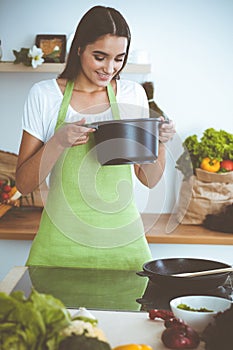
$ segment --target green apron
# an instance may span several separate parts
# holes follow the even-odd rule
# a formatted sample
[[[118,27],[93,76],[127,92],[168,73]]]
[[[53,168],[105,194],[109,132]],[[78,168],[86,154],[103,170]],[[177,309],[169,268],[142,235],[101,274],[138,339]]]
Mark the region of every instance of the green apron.
[[[26,265],[72,267],[123,270],[136,270],[141,269],[143,264],[151,259],[151,254],[146,240],[142,221],[134,200],[131,169],[129,165],[101,166],[97,159],[93,135],[91,134],[87,144],[67,148],[59,158],[51,172],[50,181],[50,191],[42,215],[39,230],[33,242]],[[73,82],[68,82],[65,91],[57,122],[56,129],[64,125],[67,111],[73,91]],[[114,120],[120,118],[115,95],[110,83],[107,89],[112,112]]]

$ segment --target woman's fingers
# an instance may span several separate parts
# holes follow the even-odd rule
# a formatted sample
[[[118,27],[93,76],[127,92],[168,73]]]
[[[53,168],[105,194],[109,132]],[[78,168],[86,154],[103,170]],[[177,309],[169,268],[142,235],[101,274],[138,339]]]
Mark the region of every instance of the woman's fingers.
[[[72,146],[80,145],[83,144],[87,143],[89,139],[89,135],[84,133],[85,134],[81,134],[80,137],[79,135],[77,139]]]
[[[84,125],[85,124],[85,120],[83,117],[83,119],[77,122],[73,123],[67,123],[61,128],[56,132],[55,136],[60,145],[65,148],[87,143],[89,139],[89,133],[96,131],[94,130],[96,129],[89,128]]]
[[[167,142],[172,139],[176,132],[174,123],[171,119],[169,122],[170,123],[163,123],[160,128],[159,134],[159,138],[160,142],[164,143]]]
[[[77,138],[73,145],[71,146],[74,146],[87,143],[89,139],[89,133],[91,133],[95,131],[95,129],[84,126],[85,121],[84,119],[84,123],[80,121],[81,122],[74,123],[77,128]]]

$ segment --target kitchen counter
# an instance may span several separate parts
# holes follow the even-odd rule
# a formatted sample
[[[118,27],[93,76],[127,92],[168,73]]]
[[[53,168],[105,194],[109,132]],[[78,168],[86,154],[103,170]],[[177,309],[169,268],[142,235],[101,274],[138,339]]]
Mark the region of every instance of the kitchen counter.
[[[152,321],[148,317],[148,312],[129,308],[129,305],[133,305],[129,298],[135,298],[135,294],[126,293],[127,289],[127,285],[120,283],[123,292],[120,296],[117,290],[112,298],[105,299],[105,294],[100,294],[93,288],[87,290],[86,299],[82,299],[82,304],[80,304],[80,297],[84,291],[83,284],[87,286],[85,280],[79,275],[79,279],[72,280],[74,290],[79,291],[74,308],[68,308],[72,316],[76,314],[78,307],[83,306],[89,309],[91,313],[95,316],[98,321],[98,325],[104,332],[111,346],[114,347],[119,345],[136,343],[149,345],[155,350],[164,350],[168,349],[163,344],[161,340],[161,335],[164,330],[164,321],[157,319]],[[11,270],[2,282],[0,282],[0,291],[10,293],[13,289],[18,290],[23,290],[27,294],[31,292],[25,291],[25,280],[29,281],[28,276],[28,268],[24,267],[18,267]],[[39,292],[50,292],[50,285],[47,283],[48,290],[44,291],[41,290],[43,283],[41,272],[41,268],[34,268],[30,273],[31,278],[38,273],[36,277],[41,284]],[[114,283],[114,288],[118,289],[118,282],[123,282],[122,270],[119,275],[116,270],[116,275],[111,277],[116,279],[117,283]],[[131,272],[132,276],[134,275],[134,279],[131,279],[131,287],[140,293],[140,287],[134,288],[137,283],[135,278],[141,279]],[[60,297],[60,277],[56,290],[56,297]],[[204,350],[204,344],[202,341],[196,350]],[[104,292],[109,288],[103,281],[104,286],[100,291]],[[69,280],[64,290],[69,294]],[[89,299],[89,292],[95,294],[95,298]],[[53,275],[54,269],[51,269],[49,278]],[[100,302],[100,296],[102,296],[102,308]],[[111,299],[113,299],[113,304],[109,304]],[[44,269],[48,272],[48,268]],[[94,282],[91,279],[90,283]],[[69,268],[67,273],[69,274]],[[124,304],[122,303],[124,298]],[[23,283],[24,276],[25,278]]]
[[[143,213],[142,217],[144,224],[147,239],[148,243],[177,244],[196,244],[229,245],[233,245],[233,235],[225,233],[209,230],[201,226],[195,225],[182,225],[177,223],[175,215],[167,214],[147,214]],[[22,207],[24,208],[14,208],[7,212],[0,220],[0,239],[11,240],[33,240],[38,230],[42,209],[40,208]]]
[[[135,298],[141,295],[144,286],[137,282],[143,282],[142,278],[136,275],[133,271],[129,272],[117,271],[111,271],[87,270],[83,273],[81,269],[62,269],[33,267],[30,271],[28,267],[17,267],[12,269],[0,284],[0,291],[10,293],[14,290],[23,290],[28,297],[32,283],[39,292],[51,294],[60,299],[70,310],[71,314],[75,314],[78,307],[85,306],[97,318],[99,326],[103,330],[106,335],[108,340],[112,347],[122,344],[139,343],[149,344],[155,350],[166,350],[165,346],[161,343],[161,335],[164,329],[164,322],[161,320],[152,321],[148,319],[148,313],[142,310],[135,308],[136,305]],[[204,344],[202,341],[196,350],[204,350]],[[106,278],[114,279],[115,283],[110,283],[106,284]],[[73,304],[68,305],[72,297]],[[95,288],[90,288],[93,284],[95,281]]]

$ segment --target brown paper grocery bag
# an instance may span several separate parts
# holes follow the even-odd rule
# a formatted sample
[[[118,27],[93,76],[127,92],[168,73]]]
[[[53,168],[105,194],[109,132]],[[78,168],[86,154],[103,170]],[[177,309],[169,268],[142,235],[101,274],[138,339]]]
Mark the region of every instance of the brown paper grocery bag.
[[[179,223],[183,224],[198,225],[202,224],[207,214],[216,214],[220,212],[224,206],[228,205],[233,203],[233,178],[231,182],[215,182],[201,181],[197,176],[193,175],[187,180],[183,181],[181,187],[179,195],[179,199],[177,211],[177,219]],[[208,178],[209,180],[209,174],[207,174]],[[222,174],[215,174],[220,176]]]
[[[200,168],[196,168],[195,171],[197,178],[198,179],[205,182],[214,182],[229,183],[233,183],[233,171],[228,172],[224,173],[212,173],[207,171]]]

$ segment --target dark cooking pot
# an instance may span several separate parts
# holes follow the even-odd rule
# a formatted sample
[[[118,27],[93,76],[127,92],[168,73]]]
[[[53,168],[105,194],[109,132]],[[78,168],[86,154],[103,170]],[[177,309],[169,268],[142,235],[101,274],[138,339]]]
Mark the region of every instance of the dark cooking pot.
[[[98,161],[103,165],[131,164],[136,163],[150,163],[156,161],[158,156],[159,144],[159,128],[162,122],[159,118],[143,118],[139,119],[112,120],[92,123],[92,127],[96,128],[94,135],[95,142]]]
[[[232,266],[225,263],[215,261],[202,259],[186,258],[170,258],[168,259],[160,259],[148,262],[143,265],[143,271],[137,272],[138,275],[143,276],[149,277],[150,280],[155,283],[162,287],[172,288],[176,290],[191,290],[195,289],[206,290],[216,288],[223,285],[230,274],[230,272],[221,273],[195,277],[180,277],[170,276],[173,274],[188,272],[195,272],[215,269],[222,268],[228,268]]]

